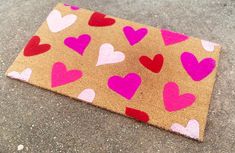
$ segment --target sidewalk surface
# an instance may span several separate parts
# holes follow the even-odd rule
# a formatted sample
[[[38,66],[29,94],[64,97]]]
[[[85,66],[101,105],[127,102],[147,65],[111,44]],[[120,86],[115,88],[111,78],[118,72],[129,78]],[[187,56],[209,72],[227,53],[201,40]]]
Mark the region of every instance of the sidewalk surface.
[[[4,153],[19,152],[39,153],[56,152],[92,152],[96,153],[113,152],[139,153],[144,152],[154,153],[159,152],[167,153],[180,152],[197,152],[230,153],[235,152],[235,0],[75,0],[71,1],[47,0],[1,0],[0,9],[0,153]],[[202,144],[198,142],[133,120],[57,94],[14,80],[5,77],[4,73],[14,60],[19,52],[45,19],[51,10],[58,2],[64,2],[92,10],[96,10],[110,15],[154,26],[165,28],[184,33],[188,35],[197,37],[216,42],[222,45],[217,79],[213,93],[211,105],[208,117],[205,140]]]

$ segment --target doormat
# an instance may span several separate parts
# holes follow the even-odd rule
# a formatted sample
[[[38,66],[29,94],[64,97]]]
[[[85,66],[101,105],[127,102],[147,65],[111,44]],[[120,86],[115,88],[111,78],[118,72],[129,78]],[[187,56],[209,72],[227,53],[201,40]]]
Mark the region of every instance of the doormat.
[[[155,126],[161,128],[181,134],[190,138],[203,141],[209,105],[215,79],[220,49],[221,48],[218,44],[192,37],[166,29],[160,29],[114,17],[98,12],[91,11],[74,6],[59,3],[50,13],[46,20],[28,42],[19,54],[14,62],[7,71],[6,75],[12,78],[21,80],[42,88],[56,92],[126,116]]]

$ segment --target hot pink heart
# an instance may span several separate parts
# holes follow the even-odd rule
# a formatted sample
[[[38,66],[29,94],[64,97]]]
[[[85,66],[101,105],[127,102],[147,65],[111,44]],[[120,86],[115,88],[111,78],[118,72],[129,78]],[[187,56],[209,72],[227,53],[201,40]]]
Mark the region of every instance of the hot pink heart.
[[[67,71],[66,67],[63,63],[59,62],[58,62],[54,63],[54,64],[52,68],[51,79],[51,87],[57,87],[68,83],[73,82],[77,80],[82,77],[82,72],[78,70],[71,70]]]
[[[135,30],[131,27],[129,26],[127,26],[123,28],[123,31],[126,37],[129,42],[129,44],[133,46],[134,45],[143,39],[144,37],[148,32],[149,31],[145,28],[141,28],[137,30]]]
[[[204,59],[200,62],[198,62],[197,58],[191,53],[187,52],[183,52],[181,56],[181,61],[183,66],[186,71],[194,81],[199,81],[203,79],[209,75],[213,70],[215,67],[216,63],[214,59],[210,58],[206,58]]]
[[[161,29],[161,32],[164,43],[166,46],[174,44],[187,40],[189,37],[183,34],[167,30]]]
[[[163,97],[165,108],[167,111],[171,112],[183,109],[190,106],[194,103],[196,98],[193,94],[189,93],[184,93],[186,94],[179,95],[179,88],[177,84],[173,82],[167,82],[169,83],[165,84],[163,92]]]
[[[72,49],[78,53],[82,55],[83,55],[84,52],[86,48],[90,42],[91,38],[90,35],[86,34],[82,34],[84,35],[80,35],[78,38],[72,37],[68,37],[64,40],[64,44],[68,47]]]
[[[138,74],[134,73],[129,73],[123,78],[119,76],[113,76],[109,78],[108,83],[108,87],[122,96],[129,100],[131,99],[140,85],[141,83],[141,78]]]

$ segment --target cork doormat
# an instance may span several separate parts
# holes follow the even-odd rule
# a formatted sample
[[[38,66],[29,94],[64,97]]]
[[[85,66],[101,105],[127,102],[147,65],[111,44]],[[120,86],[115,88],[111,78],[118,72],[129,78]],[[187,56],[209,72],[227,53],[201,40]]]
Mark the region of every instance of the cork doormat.
[[[29,83],[91,104],[135,119],[140,121],[202,141],[204,135],[209,105],[215,79],[218,62],[219,52],[221,47],[217,44],[168,30],[153,27],[136,23],[104,14],[83,9],[65,4],[58,4],[52,11],[33,37],[30,39],[6,73],[9,77],[21,80]]]

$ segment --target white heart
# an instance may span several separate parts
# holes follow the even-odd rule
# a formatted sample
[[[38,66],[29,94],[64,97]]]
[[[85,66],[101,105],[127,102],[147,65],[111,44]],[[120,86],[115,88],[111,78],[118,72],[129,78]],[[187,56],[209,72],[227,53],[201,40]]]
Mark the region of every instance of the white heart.
[[[215,46],[218,46],[218,44],[210,42],[211,41],[201,40],[202,45],[205,50],[209,52],[213,52],[215,48]]]
[[[95,91],[92,89],[88,88],[84,90],[79,94],[78,99],[81,100],[85,101],[86,102],[91,102],[89,103],[93,102],[93,101],[95,97]]]
[[[12,78],[18,79],[23,81],[27,81],[25,82],[29,81],[30,77],[32,73],[32,69],[28,68],[27,68],[21,72],[19,72],[13,71],[7,74],[7,76],[11,77]]]
[[[193,138],[198,139],[199,137],[199,124],[197,120],[193,119],[191,120],[189,120],[189,121],[186,127],[185,127],[180,124],[176,123],[172,124],[171,129],[173,131],[187,136]]]
[[[98,60],[96,66],[107,64],[109,64],[121,62],[125,59],[125,54],[119,51],[114,51],[114,47],[110,44],[109,43],[106,43],[102,44],[99,51],[99,55]]]
[[[60,12],[58,10],[54,10],[48,15],[47,20],[47,22],[48,26],[51,31],[51,32],[55,32],[55,33],[60,31],[68,27],[74,23],[76,21],[77,17],[76,15],[70,14],[63,17],[62,17]]]

